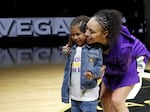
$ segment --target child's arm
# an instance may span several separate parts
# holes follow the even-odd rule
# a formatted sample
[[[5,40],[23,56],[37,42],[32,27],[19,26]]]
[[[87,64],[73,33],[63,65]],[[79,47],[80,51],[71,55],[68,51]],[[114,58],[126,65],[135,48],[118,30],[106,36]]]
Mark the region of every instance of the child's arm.
[[[88,71],[83,74],[90,80],[91,80],[95,77],[94,76],[90,71]],[[102,78],[104,76],[106,67],[104,64],[101,68],[101,73],[100,78]]]

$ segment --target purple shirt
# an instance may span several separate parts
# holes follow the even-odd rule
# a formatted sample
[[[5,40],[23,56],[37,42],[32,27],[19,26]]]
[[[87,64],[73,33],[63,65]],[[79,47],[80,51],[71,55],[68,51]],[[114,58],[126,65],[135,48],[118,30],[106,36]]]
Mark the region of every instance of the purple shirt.
[[[109,52],[108,54],[104,54],[103,59],[104,57],[104,65],[106,65],[106,69],[105,74],[103,78],[103,81],[108,88],[112,90],[116,89],[117,88],[132,85],[140,81],[139,80],[139,79],[137,71],[136,57],[145,55],[143,56],[150,58],[150,54],[148,50],[146,49],[145,45],[136,38],[130,34],[127,28],[128,27],[122,26],[121,33],[120,37],[118,39],[117,43],[116,43],[111,47]]]

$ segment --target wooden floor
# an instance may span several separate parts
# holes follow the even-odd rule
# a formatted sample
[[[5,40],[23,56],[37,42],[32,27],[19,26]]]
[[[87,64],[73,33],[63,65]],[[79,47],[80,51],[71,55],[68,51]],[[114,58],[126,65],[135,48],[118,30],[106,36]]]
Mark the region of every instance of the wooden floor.
[[[61,97],[60,90],[63,78],[63,75],[64,65],[60,65],[56,64],[58,65],[42,65],[21,67],[3,68],[0,69],[0,111],[3,112],[64,112],[62,111],[66,109],[64,108],[69,108],[69,105],[68,105],[61,103]],[[146,68],[150,69],[150,63]]]
[[[64,65],[38,65],[38,66],[18,67],[8,68],[4,68],[0,69],[0,111],[3,112],[63,112],[64,107],[68,106],[62,103],[61,104],[60,90],[63,77],[63,73]]]

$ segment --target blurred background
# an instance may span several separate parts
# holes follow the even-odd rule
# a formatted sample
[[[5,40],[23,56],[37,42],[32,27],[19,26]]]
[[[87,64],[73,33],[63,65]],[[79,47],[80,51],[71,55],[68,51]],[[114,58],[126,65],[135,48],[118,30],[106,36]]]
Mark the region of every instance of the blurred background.
[[[2,61],[5,53],[3,53],[7,51],[8,57],[12,57],[11,58],[15,63],[15,59],[13,60],[13,53],[11,53],[18,50],[14,49],[16,50],[10,50],[10,48],[25,49],[29,49],[34,52],[33,48],[48,48],[50,49],[49,54],[53,52],[52,48],[57,48],[61,53],[61,46],[65,45],[68,39],[68,35],[58,35],[48,34],[36,36],[30,35],[25,36],[19,35],[16,36],[2,35],[6,31],[7,27],[10,28],[11,30],[11,26],[9,27],[7,25],[10,21],[10,20],[4,20],[11,18],[11,20],[15,19],[15,22],[21,18],[22,22],[25,18],[38,19],[48,18],[53,19],[49,22],[51,22],[51,27],[53,27],[61,17],[68,18],[74,17],[83,14],[88,16],[92,16],[95,12],[101,9],[107,8],[112,9],[116,9],[123,13],[125,23],[129,29],[131,33],[141,40],[146,46],[150,51],[150,14],[149,16],[150,8],[150,1],[148,0],[100,0],[102,1],[96,0],[89,1],[79,0],[53,0],[55,1],[49,0],[1,0],[0,5],[0,39],[0,60]],[[63,23],[65,24],[67,20],[66,19],[62,19],[62,21],[66,21]],[[69,22],[68,25],[69,27]]]

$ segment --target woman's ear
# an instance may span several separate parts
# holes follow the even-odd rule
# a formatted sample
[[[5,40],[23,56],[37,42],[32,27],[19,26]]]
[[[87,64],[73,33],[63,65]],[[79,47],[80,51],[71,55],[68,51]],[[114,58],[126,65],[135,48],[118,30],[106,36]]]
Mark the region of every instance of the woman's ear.
[[[108,36],[109,32],[108,31],[104,31],[104,37],[103,35],[104,38]]]

